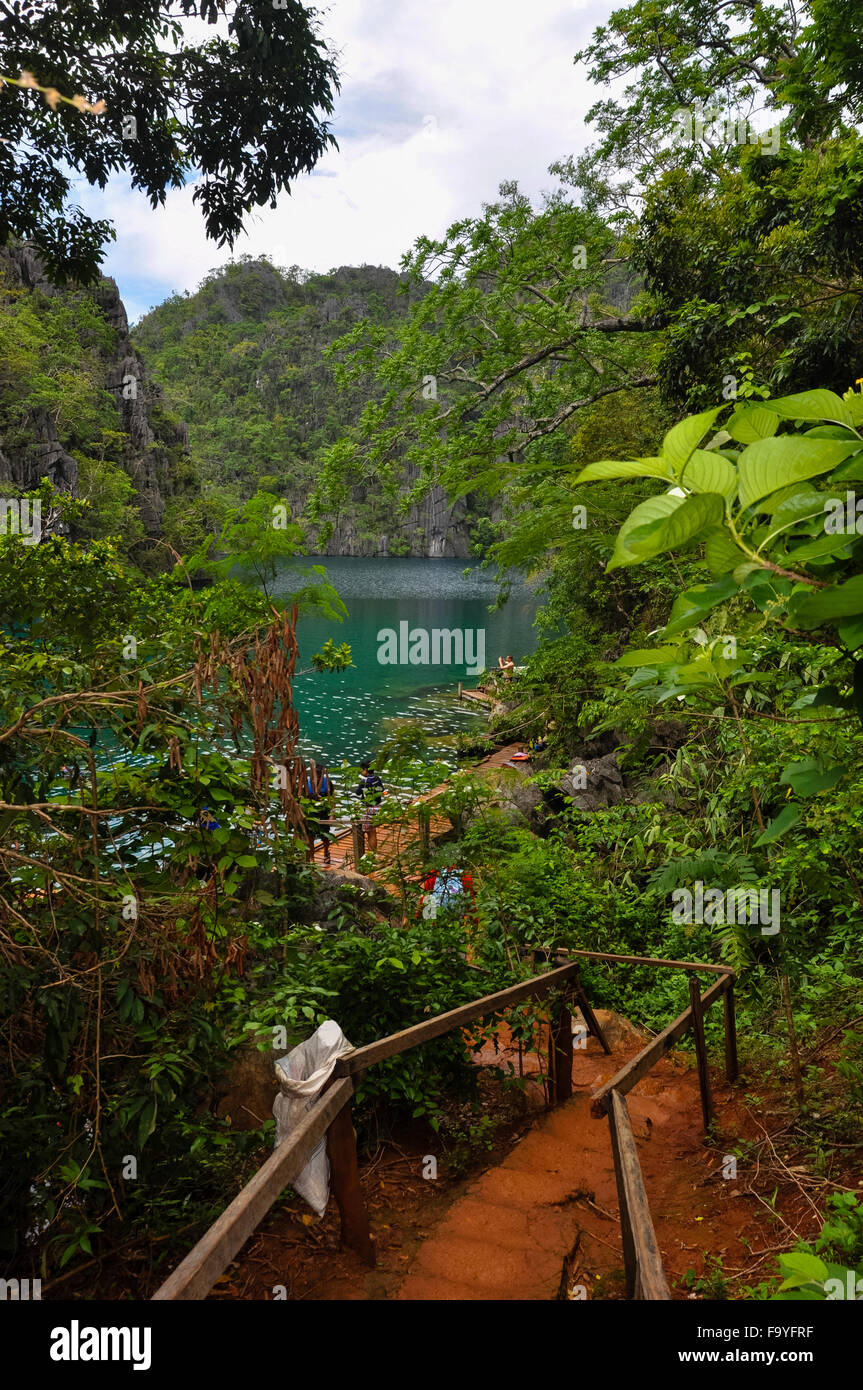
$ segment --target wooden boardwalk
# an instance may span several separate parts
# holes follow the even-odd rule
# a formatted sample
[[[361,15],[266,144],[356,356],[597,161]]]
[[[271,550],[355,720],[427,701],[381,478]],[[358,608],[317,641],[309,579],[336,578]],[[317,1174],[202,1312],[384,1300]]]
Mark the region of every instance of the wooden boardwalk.
[[[358,870],[354,858],[351,829],[341,832],[331,843],[331,863],[324,865],[324,850],[322,845],[316,848],[314,862],[321,869],[360,871],[371,877],[378,871],[394,863],[419,837],[418,815],[409,818],[411,812],[417,812],[420,806],[433,800],[448,789],[449,783],[443,782],[410,802],[404,809],[404,819],[397,824],[383,825],[378,828],[378,847],[373,868]],[[522,745],[511,743],[473,765],[477,767],[501,767],[506,765]],[[430,835],[435,836],[451,828],[447,818],[433,815],[430,821]],[[526,762],[523,766],[528,771],[531,764]]]

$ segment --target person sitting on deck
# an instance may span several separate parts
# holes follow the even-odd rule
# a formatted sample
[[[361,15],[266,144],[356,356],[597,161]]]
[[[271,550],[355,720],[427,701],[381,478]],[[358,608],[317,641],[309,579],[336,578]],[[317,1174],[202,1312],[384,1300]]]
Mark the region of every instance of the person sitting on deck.
[[[310,862],[314,861],[316,840],[321,839],[324,848],[323,861],[324,865],[331,865],[330,845],[332,840],[332,820],[334,800],[334,787],[327,765],[316,765],[312,759],[306,779],[306,793],[311,804],[307,822],[310,838]]]
[[[377,834],[375,822],[376,811],[386,793],[382,780],[378,774],[372,770],[369,760],[361,763],[361,776],[354,793],[361,801],[365,807],[362,824],[369,851],[373,853],[377,851]]]

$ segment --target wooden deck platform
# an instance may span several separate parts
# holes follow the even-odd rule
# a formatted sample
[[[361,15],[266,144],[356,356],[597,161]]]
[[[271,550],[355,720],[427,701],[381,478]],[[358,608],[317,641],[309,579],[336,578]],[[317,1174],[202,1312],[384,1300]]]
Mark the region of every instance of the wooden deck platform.
[[[375,869],[361,871],[374,878],[377,871],[393,863],[410,845],[419,839],[418,817],[414,817],[399,824],[383,825],[378,829],[378,846]],[[352,832],[348,829],[339,834],[331,843],[331,861],[328,866],[323,863],[324,846],[317,847],[314,860],[316,867],[325,869],[358,871],[354,862]],[[510,744],[476,763],[476,767],[500,767],[506,765],[519,748],[519,744]],[[404,809],[408,813],[433,800],[448,788],[448,782],[443,782],[412,801]],[[430,834],[434,836],[450,829],[450,822],[444,817],[431,817]]]

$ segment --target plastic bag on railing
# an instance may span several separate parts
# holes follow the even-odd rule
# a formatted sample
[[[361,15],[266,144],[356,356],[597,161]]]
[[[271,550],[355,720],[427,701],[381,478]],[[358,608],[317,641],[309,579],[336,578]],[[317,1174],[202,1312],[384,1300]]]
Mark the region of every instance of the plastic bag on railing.
[[[275,1148],[279,1146],[290,1134],[313,1104],[331,1076],[338,1058],[353,1048],[334,1020],[326,1020],[312,1036],[276,1062],[275,1068],[280,1090],[274,1102],[273,1111],[276,1122]],[[291,1185],[319,1216],[323,1216],[329,1199],[330,1169],[325,1134],[301,1172]]]

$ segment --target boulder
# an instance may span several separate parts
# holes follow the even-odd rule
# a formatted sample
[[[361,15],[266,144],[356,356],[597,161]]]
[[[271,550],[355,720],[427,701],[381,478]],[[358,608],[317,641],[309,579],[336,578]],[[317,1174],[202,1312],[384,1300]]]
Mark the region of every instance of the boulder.
[[[590,811],[619,803],[624,799],[624,788],[623,779],[614,752],[601,757],[574,763],[568,775],[562,778],[559,785],[564,794],[572,798],[572,805],[575,809]]]
[[[510,823],[519,826],[526,826],[539,835],[544,832],[550,813],[540,789],[533,783],[525,782],[518,785],[501,787],[495,799],[495,804]]]
[[[644,1045],[647,1039],[636,1026],[623,1016],[610,1010],[595,1008],[593,1012],[610,1048],[614,1051],[618,1047],[633,1043]],[[587,1027],[580,1009],[576,1008],[572,1014],[574,1026]]]
[[[396,900],[378,883],[367,876],[345,869],[333,870],[320,872],[318,885],[313,900],[303,910],[300,920],[319,923],[323,926],[327,926],[340,908],[353,904],[361,909],[388,915],[398,907]]]

